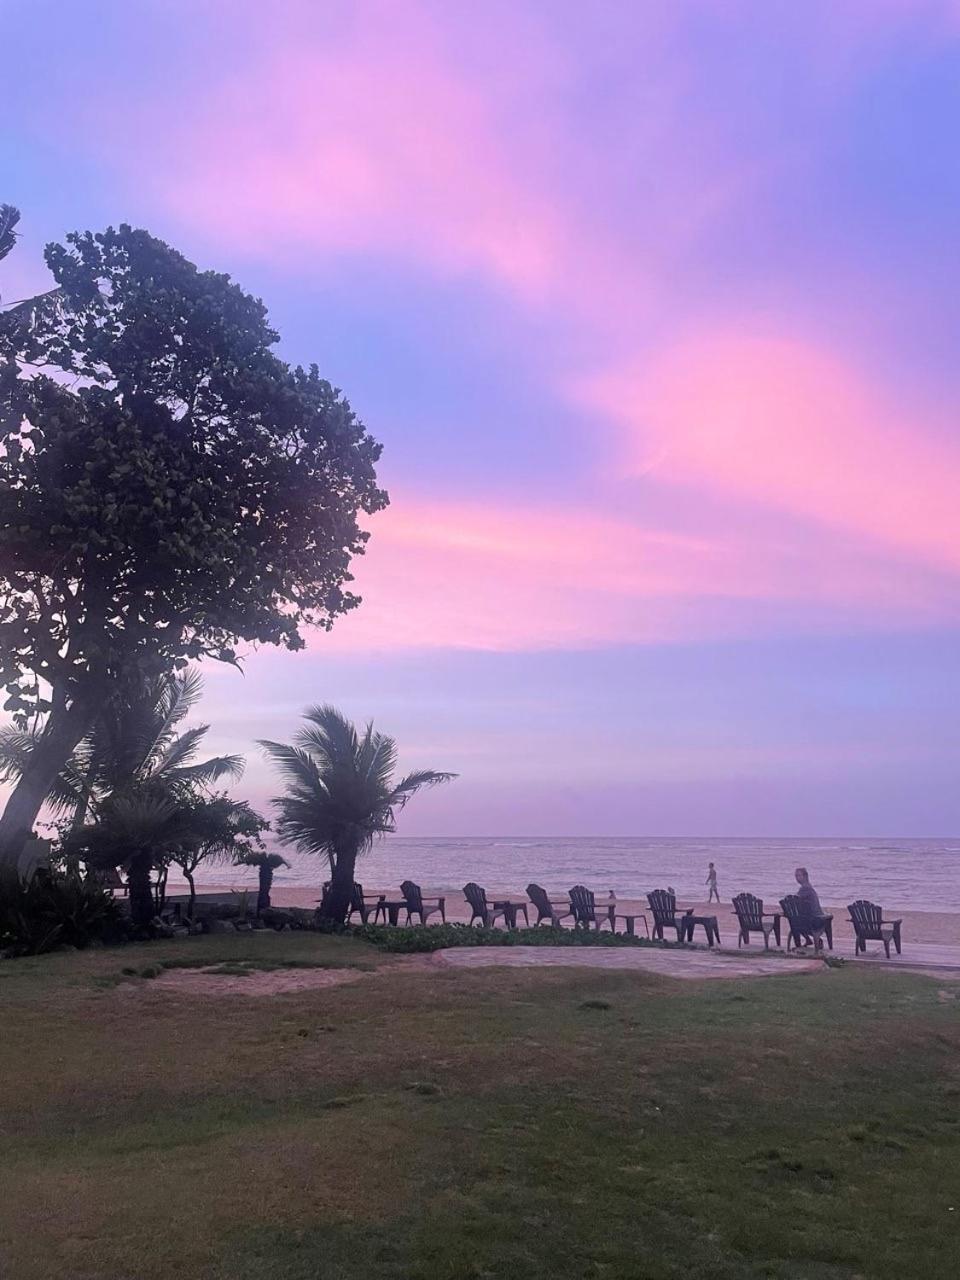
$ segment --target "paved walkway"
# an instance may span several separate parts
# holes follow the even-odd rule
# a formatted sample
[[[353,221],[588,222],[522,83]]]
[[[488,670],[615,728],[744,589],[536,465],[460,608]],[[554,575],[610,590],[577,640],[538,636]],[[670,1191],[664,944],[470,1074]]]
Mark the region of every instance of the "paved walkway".
[[[951,971],[960,977],[960,947],[938,944],[904,942],[903,954],[898,956],[892,949],[890,960],[886,960],[881,943],[868,943],[867,954],[855,957],[848,948],[828,954],[839,955],[850,962],[864,966],[929,971],[941,971],[947,976]]]
[[[824,967],[819,959],[786,959],[782,957],[756,955],[748,957],[721,951],[635,947],[516,946],[512,947],[457,947],[434,953],[435,963],[460,968],[554,966],[639,970],[682,979],[729,978],[796,974],[800,972],[822,971]]]

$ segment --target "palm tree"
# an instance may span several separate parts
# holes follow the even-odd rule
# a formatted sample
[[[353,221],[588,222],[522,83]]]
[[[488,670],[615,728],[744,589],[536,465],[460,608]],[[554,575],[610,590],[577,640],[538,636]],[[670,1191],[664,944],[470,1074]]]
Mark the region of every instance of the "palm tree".
[[[174,797],[144,790],[108,797],[99,808],[97,821],[72,834],[68,842],[70,850],[82,857],[88,866],[98,869],[122,867],[127,873],[131,919],[137,928],[147,928],[155,913],[151,874],[159,859],[172,847],[190,835],[184,821],[184,811]]]
[[[369,722],[362,733],[334,707],[323,704],[304,713],[308,724],[299,731],[293,746],[260,741],[286,781],[288,793],[272,801],[279,814],[276,829],[281,842],[303,851],[327,856],[331,872],[330,889],[321,906],[323,916],[342,923],[349,908],[357,857],[368,849],[377,837],[395,831],[396,815],[421,788],[447,782],[457,774],[425,770],[411,773],[394,782],[398,748],[393,738],[375,731]]]
[[[275,871],[281,867],[289,867],[290,863],[280,855],[262,850],[254,850],[242,854],[235,859],[235,865],[254,866],[258,868],[259,876],[259,883],[257,905],[257,915],[271,907],[270,895]]]
[[[122,793],[147,783],[160,783],[172,790],[193,786],[207,787],[223,776],[239,777],[243,770],[243,758],[235,755],[220,756],[196,763],[195,757],[209,726],[202,725],[177,733],[178,727],[202,695],[203,683],[199,673],[189,672],[152,679],[137,677],[125,681],[105,705],[90,732],[70,757],[46,802],[56,814],[72,814],[71,828],[75,833],[82,828],[90,808],[105,797]],[[19,778],[41,735],[8,728],[0,730],[0,781]]]

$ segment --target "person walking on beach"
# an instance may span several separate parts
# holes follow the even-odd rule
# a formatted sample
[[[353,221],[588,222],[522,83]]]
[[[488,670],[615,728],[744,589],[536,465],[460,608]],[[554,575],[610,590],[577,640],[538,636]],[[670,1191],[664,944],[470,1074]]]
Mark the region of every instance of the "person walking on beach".
[[[715,901],[720,902],[720,897],[717,884],[717,873],[714,862],[710,861],[708,867],[708,874],[705,882],[709,887],[708,903]]]

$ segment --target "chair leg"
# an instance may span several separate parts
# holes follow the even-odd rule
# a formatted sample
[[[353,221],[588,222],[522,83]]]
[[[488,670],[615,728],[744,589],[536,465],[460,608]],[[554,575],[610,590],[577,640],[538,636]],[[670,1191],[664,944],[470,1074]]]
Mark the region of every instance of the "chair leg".
[[[890,958],[890,940],[887,938],[883,938],[882,940],[885,951],[886,958],[889,960]]]
[[[901,935],[899,926],[896,926],[894,932],[893,938],[896,951],[898,955],[902,954],[901,945]]]

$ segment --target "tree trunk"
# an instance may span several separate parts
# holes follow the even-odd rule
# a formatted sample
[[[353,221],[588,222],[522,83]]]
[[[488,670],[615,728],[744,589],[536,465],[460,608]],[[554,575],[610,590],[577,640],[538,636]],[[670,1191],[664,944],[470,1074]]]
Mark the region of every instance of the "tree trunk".
[[[271,907],[270,896],[274,872],[272,867],[264,863],[259,866],[259,887],[257,905],[258,914]]]
[[[192,872],[183,867],[183,873],[189,885],[189,896],[187,912],[188,919],[193,920],[195,910],[196,888],[194,878]]]
[[[157,878],[154,891],[154,914],[159,915],[163,910],[165,903],[166,887],[169,871],[169,863],[160,868]]]
[[[348,913],[352,896],[357,852],[354,846],[339,849],[332,866],[330,887],[321,904],[320,917],[343,924]]]
[[[129,900],[132,920],[135,927],[144,928],[149,925],[155,914],[154,900],[150,880],[150,874],[152,867],[152,860],[148,852],[139,852],[131,857],[128,863]]]
[[[7,802],[0,823],[0,868],[16,869],[24,843],[31,833],[40,810],[71,753],[89,729],[95,715],[93,699],[73,699],[68,707],[62,694],[54,703],[41,736]]]

